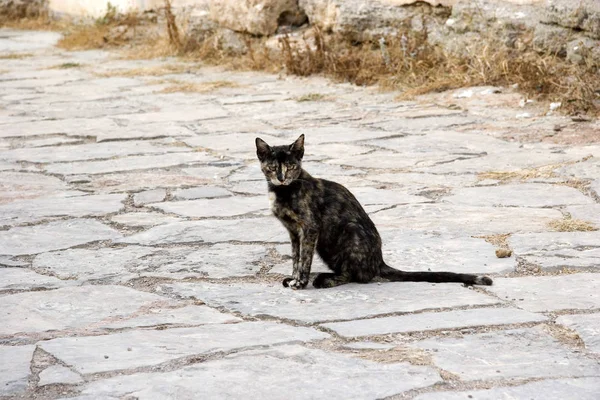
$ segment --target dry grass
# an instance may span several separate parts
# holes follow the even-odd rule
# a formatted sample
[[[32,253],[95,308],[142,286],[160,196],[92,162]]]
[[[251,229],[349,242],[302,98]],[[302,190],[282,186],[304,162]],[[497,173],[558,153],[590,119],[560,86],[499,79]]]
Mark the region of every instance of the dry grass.
[[[49,68],[52,69],[63,69],[80,68],[82,65],[79,63],[70,62],[66,62]]]
[[[187,93],[207,93],[215,91],[219,89],[226,88],[233,88],[241,86],[235,82],[227,81],[216,81],[196,83],[190,82],[185,82],[174,80],[168,82],[173,84],[157,92],[158,93],[174,93],[178,92]]]
[[[497,180],[503,183],[514,181],[518,181],[523,182],[532,179],[544,179],[557,177],[555,170],[562,167],[575,164],[586,161],[594,156],[590,155],[578,160],[541,166],[532,168],[528,168],[512,171],[489,171],[478,174],[478,179],[481,180],[489,179],[493,180]]]
[[[576,219],[572,219],[568,216],[567,218],[554,220],[549,222],[548,226],[555,231],[562,232],[566,232],[595,231],[599,230],[593,224],[587,221]]]
[[[329,97],[323,94],[317,93],[309,93],[296,98],[294,99],[298,102],[320,101],[324,101],[329,99]]]
[[[27,58],[33,56],[33,54],[29,53],[11,53],[9,54],[0,54],[0,59],[11,60],[15,60]]]

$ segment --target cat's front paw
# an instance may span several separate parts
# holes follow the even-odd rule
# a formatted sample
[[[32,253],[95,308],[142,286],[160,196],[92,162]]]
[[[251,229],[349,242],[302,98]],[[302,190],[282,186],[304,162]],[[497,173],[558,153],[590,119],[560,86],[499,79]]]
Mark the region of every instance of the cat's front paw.
[[[290,287],[290,288],[295,290],[299,289],[303,289],[307,286],[308,282],[309,281],[304,281],[295,279],[290,277],[283,279],[282,283],[284,287]]]

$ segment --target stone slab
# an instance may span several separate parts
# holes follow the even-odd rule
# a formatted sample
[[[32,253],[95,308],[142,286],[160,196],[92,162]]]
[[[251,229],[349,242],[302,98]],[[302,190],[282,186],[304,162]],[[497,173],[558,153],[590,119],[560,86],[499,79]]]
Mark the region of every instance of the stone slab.
[[[600,314],[596,313],[594,314],[568,315],[561,316],[557,318],[556,322],[569,328],[576,331],[583,340],[587,349],[591,352],[598,354],[600,354]]]
[[[310,349],[297,345],[285,345],[270,349],[251,350],[229,355],[221,359],[189,366],[177,371],[158,374],[143,373],[97,381],[88,385],[82,393],[99,397],[132,395],[141,400],[153,398],[159,393],[166,398],[194,399],[201,392],[208,398],[258,398],[268,400],[281,399],[283,387],[286,392],[285,399],[366,399],[383,398],[407,391],[429,386],[442,381],[435,369],[423,366],[413,366],[407,363],[384,364],[353,358],[347,355],[327,353],[317,349]],[[290,378],[290,371],[294,371],[294,378]]]
[[[483,308],[479,309],[459,310],[454,311],[431,313],[422,313],[407,315],[323,324],[326,328],[334,330],[337,334],[346,337],[355,337],[387,334],[462,328],[478,326],[492,326],[544,321],[548,319],[544,316],[513,308]]]
[[[310,328],[297,327],[271,322],[244,322],[235,324],[219,324],[207,325],[191,328],[176,328],[164,330],[138,330],[108,335],[71,338],[61,338],[40,342],[39,347],[71,366],[78,372],[84,374],[121,370],[156,365],[183,357],[203,355],[253,346],[261,346],[285,343],[304,342],[325,339],[330,336]]]
[[[167,194],[165,189],[155,189],[136,193],[133,197],[134,205],[139,207],[147,204],[152,203],[161,202],[165,200]]]
[[[460,338],[437,338],[420,341],[409,345],[414,348],[427,350],[433,358],[435,365],[447,371],[459,376],[461,380],[522,379],[527,378],[577,377],[597,376],[600,371],[600,364],[580,354],[574,353],[540,328],[535,328],[510,330],[471,335]]]
[[[27,389],[28,383],[28,378],[31,372],[30,366],[35,346],[0,346],[0,396],[12,396],[19,395]]]
[[[89,182],[81,185],[82,189],[92,190],[97,193],[134,192],[146,189],[177,187],[212,183],[211,179],[192,176],[182,172],[170,170],[157,170],[153,171],[145,171],[129,172],[111,173],[100,175],[92,175],[87,178]],[[68,174],[65,179],[69,178]]]
[[[513,278],[498,278],[494,280],[494,285],[485,289],[503,299],[514,302],[517,307],[534,312],[541,312],[578,309],[583,310],[600,308],[600,274],[586,273],[555,276],[537,276]]]
[[[540,266],[542,269],[553,270],[564,268],[571,268],[571,269],[600,267],[600,231],[593,231],[591,232],[549,232],[534,234],[519,234],[513,235],[509,238],[509,242],[515,254],[527,262]]]
[[[55,365],[47,368],[40,372],[38,386],[43,386],[55,384],[78,384],[83,382],[82,377],[68,368],[60,365]]]
[[[63,288],[50,291],[19,293],[0,297],[0,318],[3,322],[0,328],[0,335],[13,335],[19,333],[25,333],[42,332],[51,330],[84,329],[91,324],[104,321],[108,318],[118,318],[130,315],[136,312],[142,307],[148,306],[156,302],[166,301],[163,297],[120,286],[107,286],[91,286]]]
[[[64,282],[54,277],[50,276],[41,275],[27,269],[21,268],[0,268],[0,291],[7,290],[24,290],[47,289],[53,289],[64,286],[69,284],[69,282]]]
[[[416,400],[465,400],[469,399],[486,400],[511,399],[536,399],[542,396],[542,398],[554,398],[564,400],[597,400],[598,396],[598,389],[600,386],[600,378],[583,378],[552,380],[545,380],[538,382],[531,382],[519,386],[499,387],[483,390],[475,390],[456,392],[439,392],[422,394],[414,398]]]
[[[589,204],[591,205],[570,206],[566,207],[565,211],[570,214],[573,219],[577,219],[589,222],[593,225],[598,229],[600,229],[600,204]],[[600,196],[600,180],[598,180],[598,186],[596,190],[595,189],[597,195]]]
[[[227,198],[190,200],[150,204],[149,206],[163,210],[163,211],[189,217],[211,218],[212,217],[230,217],[249,214],[260,215],[269,215],[269,204],[266,196],[252,196],[250,197],[236,196]]]
[[[439,235],[417,231],[404,232],[399,229],[380,229],[383,246],[383,256],[387,264],[395,268],[408,271],[447,271],[459,273],[468,273],[483,274],[509,272],[514,270],[516,263],[515,258],[497,258],[495,254],[495,246],[480,238],[466,237],[458,234],[454,235],[445,234]]]
[[[583,204],[586,205],[593,204],[593,200],[582,193],[577,189],[565,186],[545,184],[523,183],[519,184],[511,184],[496,186],[461,188],[454,191],[452,195],[445,197],[444,201],[454,204],[473,206],[492,206],[515,207],[555,207],[567,205]]]
[[[184,200],[188,200],[201,199],[208,198],[206,199],[228,197],[232,195],[232,193],[226,189],[221,187],[211,186],[203,186],[205,187],[200,187],[181,189],[175,190],[172,195],[177,199]]]
[[[266,315],[306,322],[314,322],[344,320],[369,317],[394,312],[412,312],[422,310],[475,305],[498,304],[496,299],[465,288],[458,284],[436,284],[404,282],[360,285],[361,284],[349,284],[325,290],[318,290],[309,286],[306,290],[294,291],[283,287],[280,283],[272,284],[257,284],[235,283],[226,285],[203,283],[184,283],[169,285],[175,293],[199,299],[212,306],[219,307],[253,316]]]
[[[428,202],[431,201],[425,197],[412,195],[401,191],[384,189],[379,189],[368,186],[363,187],[347,187],[351,192],[363,206],[368,205],[386,205],[409,204]]]
[[[67,197],[58,199],[52,197],[41,198],[19,201],[14,201],[8,204],[0,205],[0,225],[5,225],[9,226],[40,221],[53,218],[62,217],[77,217],[100,216],[118,211],[124,207],[123,201],[127,198],[127,194],[104,194],[102,195],[78,196]]]
[[[155,212],[130,212],[132,213],[119,214],[111,217],[111,221],[123,225],[134,227],[150,227],[163,224],[177,222],[181,220],[175,216],[170,216]]]
[[[218,105],[204,104],[200,107],[196,106],[192,107],[188,106],[184,106],[177,108],[165,108],[160,111],[130,114],[124,114],[112,116],[117,120],[121,120],[126,121],[131,124],[157,122],[185,122],[223,118],[228,116],[228,112]]]
[[[0,151],[0,159],[10,161],[26,161],[40,163],[66,162],[86,160],[103,159],[122,156],[148,154],[153,154],[176,153],[190,151],[184,147],[167,146],[147,141],[125,141],[123,142],[113,142],[72,145],[56,146],[50,151],[46,148],[26,148],[3,151]]]
[[[501,207],[480,207],[445,204],[409,204],[378,212],[372,215],[373,220],[378,228],[395,228],[400,230],[411,231],[417,230],[466,235],[477,235],[500,234],[512,232],[535,232],[548,230],[547,225],[550,221],[563,218],[560,211],[552,209]]]
[[[223,313],[206,306],[197,306],[193,305],[174,309],[168,309],[160,308],[151,310],[146,314],[106,324],[102,324],[102,328],[107,329],[119,329],[131,327],[146,327],[157,326],[182,325],[193,326],[211,324],[220,324],[241,322],[242,319]]]
[[[121,238],[121,234],[105,225],[93,220],[77,219],[73,220],[51,222],[46,224],[33,226],[12,228],[6,231],[0,231],[0,255],[19,255],[36,254],[54,250],[63,249],[95,241],[108,240],[113,240]]]
[[[46,135],[63,134],[70,136],[93,136],[98,132],[117,128],[118,126],[114,121],[108,118],[70,118],[72,119],[49,120],[16,123],[6,127],[0,132],[0,138],[21,137]],[[38,81],[35,85],[39,85]]]
[[[6,171],[0,173],[0,204],[4,204],[19,200],[31,199],[39,197],[48,197],[53,196],[60,197],[65,193],[70,191],[69,185],[57,178],[52,176],[48,176],[37,173],[13,172]]]
[[[256,218],[235,220],[216,220],[190,221],[161,225],[150,229],[144,232],[122,238],[119,242],[146,245],[204,242],[211,243],[230,241],[255,242],[276,242],[280,243],[289,241],[289,236],[282,225],[273,217]]]
[[[181,165],[185,165],[215,161],[215,158],[204,153],[198,152],[190,153],[166,154],[159,155],[131,156],[101,161],[73,162],[46,165],[44,169],[48,172],[61,175],[84,174],[99,174],[126,171],[156,169]]]

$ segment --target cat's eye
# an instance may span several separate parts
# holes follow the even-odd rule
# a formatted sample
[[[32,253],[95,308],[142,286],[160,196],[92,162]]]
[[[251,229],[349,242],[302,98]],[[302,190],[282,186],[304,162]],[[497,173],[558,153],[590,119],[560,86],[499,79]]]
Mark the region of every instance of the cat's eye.
[[[278,168],[275,166],[269,165],[271,166],[267,166],[266,170],[267,168],[267,170],[272,172],[276,170]]]
[[[297,168],[297,165],[293,164],[290,165],[289,164],[287,168],[290,170],[293,170]]]

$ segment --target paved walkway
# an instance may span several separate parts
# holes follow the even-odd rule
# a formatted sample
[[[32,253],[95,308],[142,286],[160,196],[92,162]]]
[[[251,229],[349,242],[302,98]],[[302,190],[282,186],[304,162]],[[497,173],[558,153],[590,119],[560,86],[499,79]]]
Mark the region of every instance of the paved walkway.
[[[598,138],[600,126],[550,114],[507,89],[477,88],[427,96],[416,102],[394,102],[394,94],[328,82],[321,78],[300,79],[199,67],[174,60],[130,61],[105,51],[65,52],[55,48],[56,34],[0,30],[0,373],[0,397],[48,399],[379,399],[598,399],[600,383],[600,231],[556,232],[581,220],[600,228],[600,146],[578,144],[581,138]],[[254,156],[254,138],[259,135],[271,144],[290,143],[301,133],[306,133],[306,169],[315,176],[336,180],[348,186],[364,204],[381,231],[387,263],[408,270],[442,270],[490,274],[496,281],[491,288],[466,288],[456,284],[376,283],[319,290],[290,291],[279,283],[292,270],[286,232],[269,213],[265,185]],[[497,258],[494,251],[511,248],[512,257]]]

